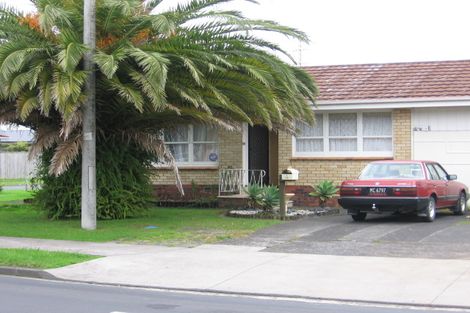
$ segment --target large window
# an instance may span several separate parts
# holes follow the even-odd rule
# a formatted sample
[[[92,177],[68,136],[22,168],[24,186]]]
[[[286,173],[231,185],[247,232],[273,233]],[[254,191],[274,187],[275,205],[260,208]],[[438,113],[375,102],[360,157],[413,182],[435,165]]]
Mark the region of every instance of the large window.
[[[297,123],[298,132],[294,142],[294,156],[323,156],[393,156],[392,143],[392,118],[390,112],[360,112],[358,113],[316,113],[316,124],[312,127],[304,123]]]
[[[209,165],[214,165],[218,163],[219,156],[218,149],[218,144],[217,129],[208,126],[200,125],[181,125],[165,132],[165,142],[168,146],[177,162],[177,163],[182,164]]]

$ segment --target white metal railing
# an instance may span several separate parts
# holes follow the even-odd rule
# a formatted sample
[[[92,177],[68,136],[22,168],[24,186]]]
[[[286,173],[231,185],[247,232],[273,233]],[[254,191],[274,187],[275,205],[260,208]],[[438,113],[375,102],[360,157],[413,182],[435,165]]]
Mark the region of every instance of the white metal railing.
[[[264,185],[264,179],[266,175],[266,171],[256,169],[252,170],[236,169],[223,169],[219,171],[219,195],[236,194],[242,194],[243,188],[250,184],[256,184],[262,186]]]

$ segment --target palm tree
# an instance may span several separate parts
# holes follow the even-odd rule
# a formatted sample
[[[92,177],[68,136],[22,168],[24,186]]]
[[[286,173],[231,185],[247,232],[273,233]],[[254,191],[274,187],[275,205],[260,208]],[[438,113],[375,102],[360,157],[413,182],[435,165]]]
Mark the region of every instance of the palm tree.
[[[173,158],[162,141],[162,131],[179,123],[200,122],[227,129],[238,129],[241,122],[266,125],[269,129],[294,131],[294,121],[298,119],[313,122],[313,114],[308,103],[314,101],[317,90],[312,78],[301,69],[283,62],[275,53],[289,56],[277,45],[257,37],[258,32],[273,32],[306,42],[308,37],[302,32],[270,21],[248,19],[239,12],[218,9],[220,5],[232,0],[193,0],[162,12],[159,7],[163,0],[98,0],[96,12],[97,51],[94,60],[96,65],[97,145],[99,159],[100,150],[115,153],[113,146],[129,147],[122,150],[139,157],[143,166],[155,159],[168,163],[177,171]],[[83,69],[83,58],[88,49],[81,41],[83,30],[83,2],[74,0],[33,0],[38,12],[26,15],[11,8],[0,8],[0,122],[14,123],[30,127],[37,132],[31,151],[31,156],[42,155],[50,185],[78,164],[83,137],[81,131],[85,81],[88,73]],[[121,160],[124,164],[115,165],[117,174],[128,162]],[[98,199],[98,210],[108,200]]]

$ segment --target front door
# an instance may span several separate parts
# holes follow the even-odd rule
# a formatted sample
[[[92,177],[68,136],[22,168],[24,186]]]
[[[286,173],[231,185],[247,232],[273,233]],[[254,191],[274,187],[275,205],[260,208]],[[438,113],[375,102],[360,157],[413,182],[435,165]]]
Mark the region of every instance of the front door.
[[[269,131],[267,127],[258,125],[248,128],[248,170],[263,170],[267,173],[263,180],[264,185],[269,183]]]

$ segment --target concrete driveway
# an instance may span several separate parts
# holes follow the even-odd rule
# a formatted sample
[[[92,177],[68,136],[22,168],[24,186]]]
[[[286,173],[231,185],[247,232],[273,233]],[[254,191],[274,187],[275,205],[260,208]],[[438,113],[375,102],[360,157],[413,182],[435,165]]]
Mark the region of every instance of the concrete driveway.
[[[455,216],[445,211],[438,214],[435,221],[431,223],[421,222],[418,218],[411,216],[372,215],[368,216],[365,222],[353,222],[349,215],[315,217],[311,217],[275,226],[255,233],[249,237],[225,242],[226,244],[259,246],[268,247],[263,251],[274,252],[353,256],[403,257],[410,258],[461,259],[470,259],[470,219],[464,216]]]

